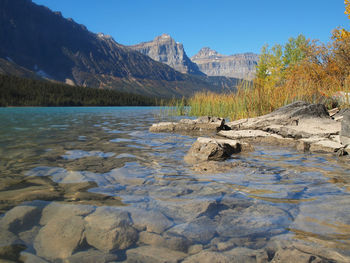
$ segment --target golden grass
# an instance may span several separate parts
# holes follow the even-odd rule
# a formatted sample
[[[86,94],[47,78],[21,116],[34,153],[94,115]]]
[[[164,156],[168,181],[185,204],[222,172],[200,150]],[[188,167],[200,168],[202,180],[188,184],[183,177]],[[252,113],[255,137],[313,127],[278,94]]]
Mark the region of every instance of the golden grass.
[[[335,86],[325,88],[315,86],[314,83],[308,83],[304,81],[298,81],[298,83],[286,83],[280,86],[269,87],[268,83],[263,84],[256,82],[242,82],[236,93],[219,94],[210,92],[197,93],[187,101],[190,108],[189,115],[194,116],[215,116],[227,118],[231,120],[254,117],[266,114],[278,108],[298,100],[301,100],[312,103],[323,103],[330,108],[334,103],[333,95],[340,91],[350,92],[349,85],[346,85],[346,89]]]

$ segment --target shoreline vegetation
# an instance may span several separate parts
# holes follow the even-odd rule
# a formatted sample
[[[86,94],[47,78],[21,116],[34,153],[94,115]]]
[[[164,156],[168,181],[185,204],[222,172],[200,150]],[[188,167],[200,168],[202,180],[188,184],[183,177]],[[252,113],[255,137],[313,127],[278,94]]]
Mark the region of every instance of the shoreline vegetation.
[[[257,76],[252,82],[242,81],[236,93],[219,94],[211,93],[197,93],[187,101],[188,109],[186,113],[191,116],[216,116],[233,120],[248,118],[264,115],[293,102],[301,100],[310,103],[323,104],[329,109],[336,107],[347,108],[350,104],[350,37],[339,37],[335,30],[332,37],[333,43],[326,45],[308,40],[302,35],[290,39],[284,46],[276,45],[269,49],[268,44],[263,47],[257,67]],[[176,111],[183,113],[185,109],[184,105],[175,105],[181,107]]]
[[[349,108],[350,101],[350,32],[342,28],[333,29],[330,43],[324,44],[314,40],[308,40],[302,34],[295,38],[290,38],[284,46],[277,44],[270,48],[268,45],[263,46],[259,59],[255,78],[252,82],[242,81],[236,93],[219,94],[211,93],[197,93],[187,101],[187,109],[183,103],[174,105],[179,108],[175,111],[181,115],[198,116],[216,116],[233,120],[257,117],[272,112],[281,107],[297,101],[304,101],[309,103],[324,104],[328,109],[335,108]],[[350,1],[345,0],[345,13],[350,20]]]

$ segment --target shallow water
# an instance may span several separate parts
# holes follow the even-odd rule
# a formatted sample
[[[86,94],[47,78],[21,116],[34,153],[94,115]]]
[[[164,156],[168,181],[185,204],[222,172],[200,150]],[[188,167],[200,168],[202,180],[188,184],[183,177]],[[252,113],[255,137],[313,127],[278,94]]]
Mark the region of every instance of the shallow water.
[[[2,218],[0,222],[0,246],[21,247],[11,259],[19,255],[23,261],[38,260],[78,262],[83,259],[93,261],[94,256],[107,262],[111,261],[148,262],[167,262],[169,257],[176,262],[190,260],[204,252],[216,252],[225,257],[247,261],[245,256],[255,255],[249,258],[271,260],[280,249],[297,248],[304,253],[346,263],[350,256],[350,164],[330,155],[303,154],[292,149],[256,145],[253,152],[233,156],[228,162],[238,163],[236,167],[226,172],[204,174],[194,170],[183,161],[184,156],[196,138],[177,134],[155,134],[147,131],[153,122],[174,120],[178,118],[161,115],[161,108],[141,107],[93,108],[0,108],[0,194]]]

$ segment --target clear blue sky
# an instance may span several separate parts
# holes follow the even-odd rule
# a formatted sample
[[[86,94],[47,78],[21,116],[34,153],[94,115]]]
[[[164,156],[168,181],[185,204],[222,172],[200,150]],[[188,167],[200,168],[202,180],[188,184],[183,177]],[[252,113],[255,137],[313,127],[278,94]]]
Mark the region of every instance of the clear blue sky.
[[[61,11],[64,17],[73,19],[78,23],[86,25],[89,30],[96,33],[101,32],[112,35],[117,42],[125,45],[129,45],[151,40],[162,33],[168,33],[177,41],[183,43],[187,54],[191,56],[198,52],[201,47],[208,46],[223,54],[232,54],[246,52],[252,52],[259,53],[262,46],[266,43],[272,45],[277,43],[284,44],[291,36],[295,37],[301,33],[311,39],[317,39],[323,42],[329,41],[332,30],[338,26],[342,26],[349,29],[350,24],[344,12],[344,0],[228,0],[109,0],[32,0],[38,4],[44,5],[55,11]]]

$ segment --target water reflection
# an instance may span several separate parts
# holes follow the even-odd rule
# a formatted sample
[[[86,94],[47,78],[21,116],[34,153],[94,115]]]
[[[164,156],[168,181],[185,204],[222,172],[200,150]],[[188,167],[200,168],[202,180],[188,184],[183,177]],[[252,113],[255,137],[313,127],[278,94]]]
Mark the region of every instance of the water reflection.
[[[196,138],[174,134],[153,134],[148,132],[148,128],[153,122],[171,120],[175,117],[158,117],[160,110],[156,108],[30,108],[20,109],[0,109],[0,210],[3,215],[0,222],[0,247],[10,247],[14,252],[10,259],[30,262],[51,261],[64,258],[67,262],[76,262],[80,260],[125,261],[136,262],[146,258],[151,262],[178,262],[182,260],[195,263],[211,257],[221,258],[223,262],[235,260],[248,261],[247,257],[263,262],[281,257],[289,251],[274,244],[283,242],[286,248],[299,248],[300,257],[304,257],[304,252],[345,263],[350,258],[349,238],[350,212],[349,183],[350,165],[331,156],[302,154],[292,149],[262,146],[256,146],[254,152],[238,155],[226,162],[234,164],[230,170],[202,173],[185,164],[182,158]]]

